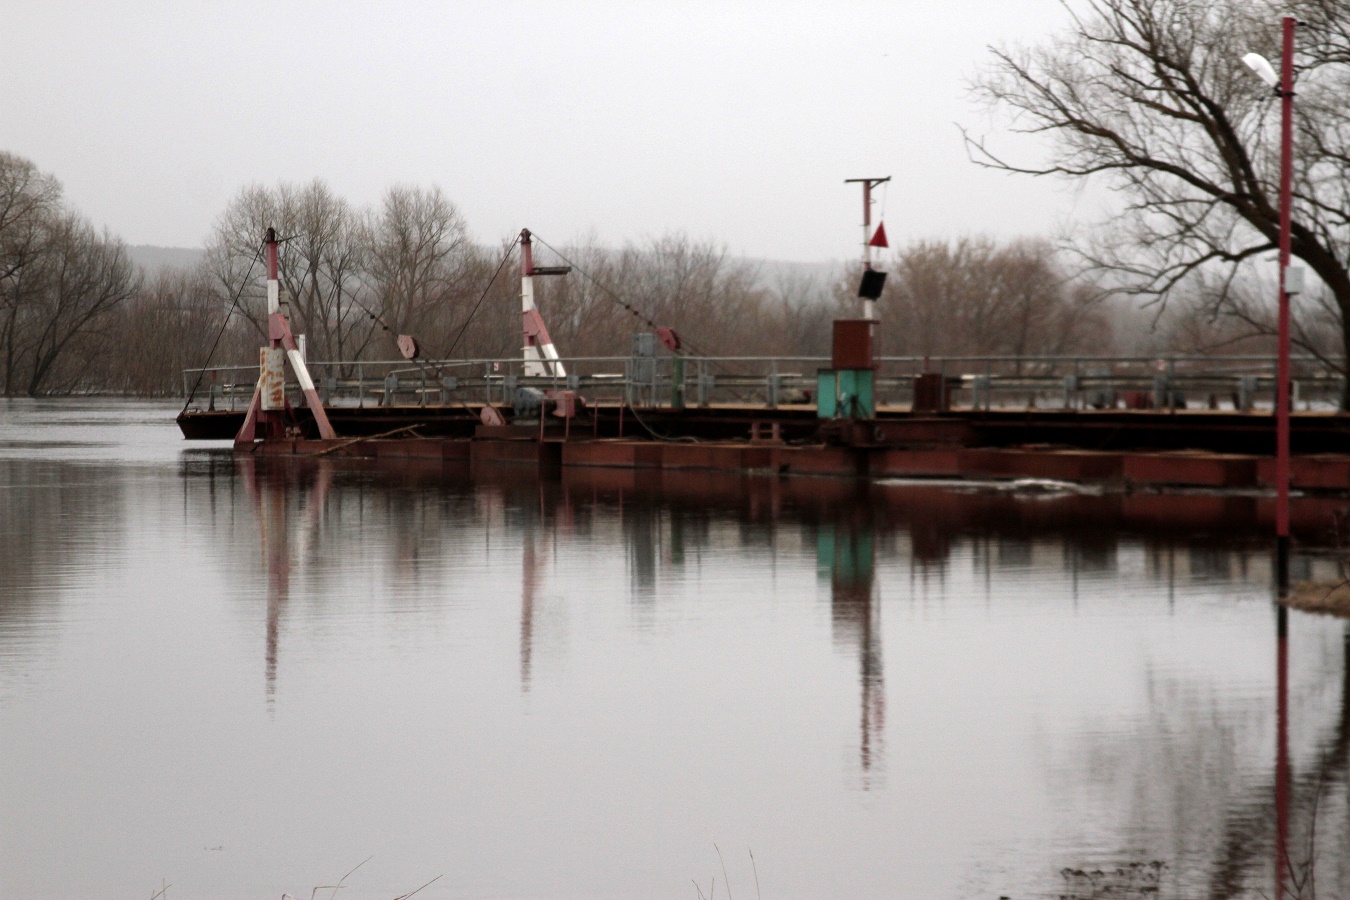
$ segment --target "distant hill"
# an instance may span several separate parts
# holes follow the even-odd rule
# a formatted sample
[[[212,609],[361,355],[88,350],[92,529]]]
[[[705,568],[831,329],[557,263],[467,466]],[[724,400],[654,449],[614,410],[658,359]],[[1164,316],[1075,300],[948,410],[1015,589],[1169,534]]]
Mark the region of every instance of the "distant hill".
[[[149,275],[153,276],[166,269],[191,269],[205,256],[205,250],[198,248],[166,247],[150,245],[132,245],[127,248],[131,261],[144,267]]]

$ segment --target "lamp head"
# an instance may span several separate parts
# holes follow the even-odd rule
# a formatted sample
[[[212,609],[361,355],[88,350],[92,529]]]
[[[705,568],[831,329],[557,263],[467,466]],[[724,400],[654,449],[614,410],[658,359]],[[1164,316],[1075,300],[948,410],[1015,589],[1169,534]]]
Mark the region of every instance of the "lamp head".
[[[1256,53],[1247,53],[1242,58],[1243,63],[1250,69],[1270,87],[1279,90],[1279,77],[1268,60]]]

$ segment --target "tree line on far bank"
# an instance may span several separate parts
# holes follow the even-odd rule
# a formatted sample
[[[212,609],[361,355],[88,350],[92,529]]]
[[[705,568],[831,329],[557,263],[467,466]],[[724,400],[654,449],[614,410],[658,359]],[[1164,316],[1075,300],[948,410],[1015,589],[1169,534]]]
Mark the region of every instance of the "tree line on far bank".
[[[281,239],[279,272],[295,330],[306,335],[309,359],[341,363],[397,358],[396,335],[413,334],[429,358],[508,358],[520,354],[518,256],[510,238],[489,247],[470,240],[467,224],[454,203],[438,187],[392,186],[374,208],[359,208],[322,182],[246,187],[220,214],[198,266],[147,273],[132,263],[122,240],[96,229],[64,202],[59,181],[22,157],[0,152],[0,391],[9,396],[78,393],[172,395],[182,390],[184,369],[207,365],[255,365],[264,336],[265,272],[260,246],[265,228],[275,227]],[[658,324],[676,327],[696,355],[828,356],[832,319],[858,315],[856,264],[823,276],[734,258],[718,243],[672,234],[614,249],[589,241],[558,248],[535,244],[538,264],[573,264],[572,275],[537,280],[537,302],[562,356],[624,356],[632,334]],[[1160,326],[1069,272],[1049,241],[971,238],[920,241],[896,250],[880,263],[890,275],[879,305],[881,354],[943,356],[1206,352],[1208,342],[1229,350],[1243,339],[1229,322],[1217,323],[1205,314],[1203,293],[1176,306]]]

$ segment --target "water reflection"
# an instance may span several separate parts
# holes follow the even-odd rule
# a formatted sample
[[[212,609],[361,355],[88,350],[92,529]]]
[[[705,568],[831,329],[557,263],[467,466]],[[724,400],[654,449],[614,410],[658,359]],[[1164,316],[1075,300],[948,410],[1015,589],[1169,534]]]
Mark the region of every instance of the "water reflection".
[[[1350,744],[1350,626],[1343,627],[1338,648],[1328,648],[1290,640],[1290,618],[1299,616],[1278,605],[1275,613],[1274,744],[1268,779],[1251,786],[1226,810],[1223,839],[1209,875],[1211,898],[1231,898],[1262,894],[1279,898],[1306,898],[1318,896],[1346,896],[1350,891],[1350,796],[1346,793]],[[1300,653],[1323,653],[1317,665],[1323,677],[1299,690],[1291,688],[1291,656]],[[1316,713],[1329,706],[1333,721],[1322,726]],[[1312,723],[1301,723],[1293,710],[1314,713]],[[1296,765],[1295,750],[1306,748]]]
[[[1282,602],[1288,597],[1286,579],[1277,575],[1276,620],[1276,748],[1274,779],[1275,789],[1275,856],[1274,863],[1276,900],[1283,900],[1290,877],[1298,878],[1289,849],[1289,803],[1290,799],[1289,720],[1288,624],[1289,612]],[[1345,665],[1346,671],[1350,674],[1350,665]],[[1342,715],[1342,728],[1346,725]]]
[[[560,536],[565,540],[574,528],[570,499],[550,489],[547,482],[539,481],[520,488],[518,513],[521,533],[521,591],[519,675],[521,691],[528,694],[531,684],[536,624],[536,610],[541,604],[545,570],[549,565],[552,553]]]
[[[51,625],[61,619],[61,609],[54,601],[71,584],[119,551],[125,500],[121,484],[98,469],[70,472],[57,465],[34,461],[13,461],[0,464],[0,703],[14,690],[31,681],[34,668],[43,668],[56,636]]]
[[[534,612],[540,579],[538,570],[537,549],[541,536],[536,532],[526,533],[523,544],[522,581],[522,593],[520,624],[520,679],[522,691],[528,692],[530,686],[534,633]]]
[[[819,522],[816,542],[818,571],[829,581],[831,597],[831,618],[835,644],[857,656],[860,696],[860,724],[859,757],[864,791],[880,785],[879,776],[884,769],[885,689],[880,617],[881,608],[879,590],[875,577],[874,532],[868,505],[836,507],[839,514],[835,520]]]
[[[260,559],[266,571],[265,692],[269,705],[275,700],[279,645],[280,625],[288,604],[294,558],[306,558],[308,548],[316,544],[326,501],[333,482],[334,470],[330,462],[320,461],[314,466],[260,465],[256,459],[248,457],[239,460],[239,471],[258,522],[261,545]],[[299,508],[292,514],[292,504]]]
[[[265,679],[268,700],[275,698],[281,625],[286,615],[296,558],[314,557],[315,567],[349,554],[353,539],[378,556],[383,545],[396,577],[416,582],[424,564],[445,565],[446,532],[470,530],[481,533],[486,551],[505,538],[519,565],[518,683],[527,695],[534,681],[539,606],[553,558],[617,529],[625,551],[629,601],[637,628],[651,628],[665,579],[680,580],[688,566],[729,545],[759,558],[770,587],[776,577],[778,549],[784,534],[800,533],[813,548],[818,573],[829,585],[833,645],[855,659],[858,715],[857,760],[864,791],[884,785],[887,698],[878,553],[908,558],[913,596],[928,596],[928,579],[942,580],[962,546],[982,578],[987,603],[998,572],[1043,571],[1052,558],[1069,574],[1076,604],[1081,580],[1101,584],[1137,564],[1167,586],[1170,605],[1179,586],[1262,576],[1261,547],[1251,498],[1074,496],[1028,501],[996,494],[822,481],[754,479],[705,474],[675,477],[619,471],[573,471],[553,480],[530,471],[493,469],[479,472],[433,462],[374,468],[332,461],[247,460],[238,467],[257,522],[267,577]],[[1232,738],[1189,723],[1188,731],[1210,747]],[[212,508],[222,471],[208,477]],[[336,514],[324,527],[331,493]],[[1177,532],[1187,532],[1188,545],[1178,548]],[[907,537],[907,554],[895,541]],[[1214,714],[1228,728],[1229,716]]]
[[[707,878],[711,844],[754,848],[766,896],[1094,896],[1117,877],[1143,890],[1157,860],[1165,896],[1276,896],[1276,857],[1288,849],[1283,897],[1298,897],[1315,821],[1319,893],[1347,892],[1347,635],[1339,624],[1290,615],[1284,655],[1272,639],[1265,512],[1260,498],[1123,496],[1011,497],[1001,493],[816,479],[594,470],[542,478],[527,468],[474,469],[432,461],[379,466],[329,460],[237,461],[228,454],[163,466],[66,466],[0,459],[0,664],[7,690],[21,677],[41,687],[0,705],[9,762],[0,772],[0,799],[27,819],[0,835],[0,893],[23,897],[131,893],[165,874],[188,895],[298,893],[375,852],[394,874],[391,897],[415,874],[458,873],[439,895],[578,895],[602,872],[614,896],[685,895],[689,876]],[[68,830],[110,864],[83,881],[51,849]],[[1316,540],[1315,504],[1301,515],[1305,547]],[[726,853],[737,894],[752,883]],[[89,779],[93,767],[118,771],[117,779]]]
[[[1350,624],[1346,628],[1341,645],[1339,694],[1335,724],[1314,741],[1312,753],[1296,768],[1290,738],[1293,710],[1304,708],[1305,704],[1292,702],[1289,673],[1291,647],[1289,637],[1289,619],[1292,614],[1280,605],[1277,614],[1277,730],[1274,775],[1274,861],[1275,897],[1346,896],[1350,891],[1350,749]]]
[[[1081,784],[1060,785],[1088,823],[1096,816],[1121,816],[1126,824],[1113,847],[1082,838],[1062,857],[1063,900],[1128,896],[1173,896],[1301,898],[1350,895],[1350,794],[1346,790],[1350,750],[1350,625],[1319,621],[1279,606],[1272,612],[1270,690],[1266,696],[1222,696],[1193,676],[1150,670],[1145,717],[1127,729],[1101,724],[1089,726],[1076,769],[1087,777]]]

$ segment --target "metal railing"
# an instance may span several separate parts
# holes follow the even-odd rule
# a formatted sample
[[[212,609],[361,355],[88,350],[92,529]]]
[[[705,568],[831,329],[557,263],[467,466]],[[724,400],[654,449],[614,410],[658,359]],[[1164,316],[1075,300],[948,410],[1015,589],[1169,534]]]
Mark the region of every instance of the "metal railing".
[[[527,376],[520,358],[435,361],[308,362],[307,366],[325,404],[334,407],[437,406],[486,403],[512,407],[518,388],[579,391],[590,403],[659,407],[704,407],[733,404],[766,407],[814,405],[817,371],[830,366],[829,357],[705,357],[633,356],[563,358],[567,376]],[[1273,409],[1275,358],[1266,356],[1150,357],[1045,356],[1041,357],[880,357],[876,361],[874,391],[878,407],[903,409],[912,405],[914,377],[925,372],[942,374],[950,409],[1005,409],[1208,408],[1250,410]],[[183,371],[185,398],[202,378],[188,408],[239,410],[247,408],[258,377],[258,366],[227,366]],[[1345,387],[1344,375],[1311,357],[1292,359],[1293,395],[1297,408],[1337,410]],[[298,385],[287,385],[294,404],[300,404]]]

